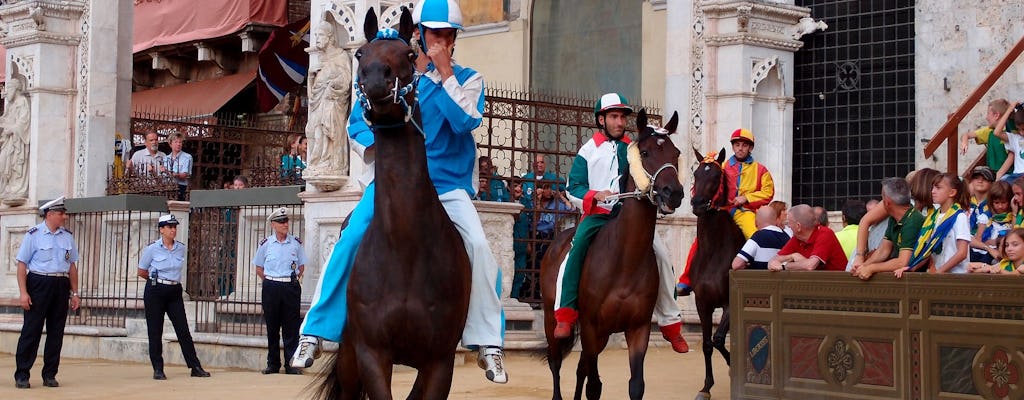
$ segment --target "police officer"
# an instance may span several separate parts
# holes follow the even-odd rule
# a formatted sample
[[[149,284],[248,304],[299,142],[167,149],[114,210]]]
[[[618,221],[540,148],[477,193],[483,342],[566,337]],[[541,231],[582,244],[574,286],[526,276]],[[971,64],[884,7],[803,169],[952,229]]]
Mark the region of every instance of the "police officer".
[[[42,205],[38,211],[44,222],[28,230],[17,254],[17,278],[20,291],[20,304],[24,311],[23,325],[16,352],[16,370],[14,375],[17,389],[29,389],[30,370],[35,360],[45,323],[47,334],[44,349],[42,375],[44,387],[59,387],[55,377],[58,371],[64,330],[69,306],[76,311],[81,303],[77,292],[78,284],[77,262],[79,254],[71,232],[62,227],[66,220],[63,196]]]
[[[275,374],[279,372],[282,365],[280,342],[283,335],[285,360],[296,351],[299,336],[301,287],[300,280],[303,274],[306,261],[306,257],[301,240],[289,233],[288,217],[287,209],[282,207],[274,211],[268,218],[274,233],[261,241],[253,260],[257,275],[263,283],[262,298],[262,305],[268,336],[268,344],[267,367],[261,373],[266,374]],[[285,374],[301,374],[301,370],[285,364]]]
[[[145,312],[148,331],[149,353],[154,372],[153,379],[158,380],[167,379],[163,369],[162,340],[165,312],[170,320],[174,329],[187,365],[191,370],[191,377],[209,377],[210,373],[203,369],[197,356],[187,322],[182,295],[181,277],[185,259],[185,245],[175,240],[178,222],[173,214],[159,216],[158,225],[160,239],[147,246],[143,251],[137,273],[139,277],[147,280],[144,295]]]

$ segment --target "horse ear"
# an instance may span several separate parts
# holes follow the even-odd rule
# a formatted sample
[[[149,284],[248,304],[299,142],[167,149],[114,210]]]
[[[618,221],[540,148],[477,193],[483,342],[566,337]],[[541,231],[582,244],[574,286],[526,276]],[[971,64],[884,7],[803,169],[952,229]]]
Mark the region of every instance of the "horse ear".
[[[674,111],[672,116],[669,121],[664,127],[664,129],[668,131],[670,135],[671,134],[675,133],[677,128],[678,122],[678,112]]]
[[[404,6],[400,9],[402,10],[400,19],[399,28],[399,36],[407,43],[411,43],[411,39],[414,31],[414,26],[412,18],[411,13],[407,7]]]
[[[364,36],[367,42],[372,41],[376,36],[378,29],[378,22],[376,14],[373,8],[370,8],[367,12],[364,22],[363,26],[364,32]]]
[[[726,151],[724,147],[723,147],[720,152],[717,158],[717,160],[718,164],[722,164],[725,160],[726,155]]]
[[[701,154],[696,148],[692,148],[695,155],[695,159],[699,162],[700,162],[704,159],[704,155]]]
[[[648,127],[648,120],[645,108],[641,108],[636,117],[636,125],[638,133],[637,142],[641,141],[650,135]]]

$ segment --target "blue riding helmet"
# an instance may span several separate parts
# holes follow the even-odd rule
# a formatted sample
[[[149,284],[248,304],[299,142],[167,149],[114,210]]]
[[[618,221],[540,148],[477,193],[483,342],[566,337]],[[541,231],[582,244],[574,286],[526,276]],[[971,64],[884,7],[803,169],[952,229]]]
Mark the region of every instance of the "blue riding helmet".
[[[415,6],[413,12],[413,21],[418,27],[420,35],[419,47],[423,53],[427,52],[424,32],[425,28],[436,29],[450,28],[460,30],[463,28],[462,23],[462,14],[461,9],[456,0],[419,0]],[[433,69],[431,64],[431,67],[427,69]]]

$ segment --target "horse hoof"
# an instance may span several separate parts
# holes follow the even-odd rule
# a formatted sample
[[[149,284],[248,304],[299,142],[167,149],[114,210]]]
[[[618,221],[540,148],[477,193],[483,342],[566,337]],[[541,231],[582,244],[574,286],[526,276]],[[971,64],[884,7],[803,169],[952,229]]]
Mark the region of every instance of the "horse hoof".
[[[711,396],[712,395],[708,392],[699,392],[695,398],[695,400],[710,400]]]

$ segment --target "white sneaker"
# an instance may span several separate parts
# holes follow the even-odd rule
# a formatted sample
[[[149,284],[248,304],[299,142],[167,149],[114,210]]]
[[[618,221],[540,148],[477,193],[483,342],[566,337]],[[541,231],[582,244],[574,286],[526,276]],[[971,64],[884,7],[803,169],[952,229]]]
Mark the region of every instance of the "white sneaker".
[[[485,371],[486,378],[494,383],[504,384],[508,382],[508,375],[503,366],[503,350],[499,347],[480,347],[478,355],[478,366]]]
[[[294,368],[308,368],[312,366],[314,359],[321,357],[320,344],[320,338],[313,336],[302,335],[299,341],[298,347],[291,361],[291,366]]]

